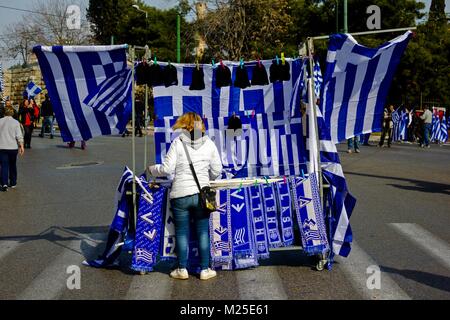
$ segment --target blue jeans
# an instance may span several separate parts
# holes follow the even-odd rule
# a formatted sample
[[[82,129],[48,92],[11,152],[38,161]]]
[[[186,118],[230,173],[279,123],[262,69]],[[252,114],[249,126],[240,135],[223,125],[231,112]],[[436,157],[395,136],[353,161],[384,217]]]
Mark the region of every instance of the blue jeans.
[[[428,146],[430,142],[430,138],[431,134],[432,124],[428,123],[424,125],[424,142],[425,146]]]
[[[16,164],[17,160],[18,150],[0,150],[0,155],[1,177],[1,186],[8,186],[8,181],[11,186],[15,186],[17,183],[17,168]]]
[[[359,150],[359,136],[355,136],[355,137],[348,139],[348,149],[351,150],[354,148],[355,150]]]
[[[210,249],[209,226],[209,219],[203,217],[203,211],[199,202],[199,194],[173,199],[170,201],[175,223],[176,243],[176,249],[178,260],[179,268],[187,268],[188,264],[189,245],[190,217],[194,218],[198,241],[199,243],[200,265],[202,270],[209,268],[210,260]]]
[[[46,116],[43,121],[41,131],[41,135],[44,136],[45,136],[45,130],[46,126],[49,126],[50,128],[50,135],[53,136],[54,134],[54,130],[53,126],[54,120],[53,116]]]

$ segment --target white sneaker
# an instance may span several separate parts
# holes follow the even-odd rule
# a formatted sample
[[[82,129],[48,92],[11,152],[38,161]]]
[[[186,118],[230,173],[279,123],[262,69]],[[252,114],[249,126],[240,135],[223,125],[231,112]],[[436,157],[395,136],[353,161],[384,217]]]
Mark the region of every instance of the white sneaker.
[[[357,148],[355,152],[357,153],[360,153],[360,150],[358,149]]]
[[[185,280],[189,278],[189,275],[187,269],[185,268],[179,269],[181,268],[176,268],[178,269],[173,270],[170,274],[171,277],[175,279]]]
[[[202,270],[200,274],[200,279],[203,280],[207,280],[213,278],[217,276],[217,272],[209,268],[208,269]]]
[[[347,153],[351,154],[352,152],[353,151],[349,149],[347,152]]]

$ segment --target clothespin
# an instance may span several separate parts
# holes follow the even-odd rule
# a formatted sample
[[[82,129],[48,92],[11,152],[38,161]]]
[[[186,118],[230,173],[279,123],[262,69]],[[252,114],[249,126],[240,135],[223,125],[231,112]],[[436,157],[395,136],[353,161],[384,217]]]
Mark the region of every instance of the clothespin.
[[[156,55],[155,54],[154,60],[154,64],[158,64]]]
[[[287,180],[286,176],[283,176],[283,180],[285,184],[287,184]]]
[[[302,178],[305,178],[304,171],[302,168],[301,172]]]
[[[214,70],[215,66],[215,61],[216,60],[212,59],[212,67]]]
[[[196,62],[196,66],[197,70],[201,69],[199,67],[199,63],[197,58]]]
[[[279,60],[278,55],[276,55],[276,60],[278,66],[279,64]]]
[[[243,181],[241,181],[240,185],[237,191],[238,194],[241,190],[243,185]]]
[[[258,66],[261,67],[262,65],[260,60],[258,57],[257,62]]]
[[[266,176],[264,176],[264,178],[266,182],[267,185],[269,185],[268,177]]]
[[[170,58],[168,61],[168,66],[172,65],[171,64]]]
[[[283,51],[281,54],[282,65],[285,65],[285,56]]]
[[[224,70],[225,67],[222,59],[220,59],[220,65]]]
[[[242,57],[240,60],[240,65],[241,69],[242,69],[244,65],[244,61]]]
[[[254,118],[256,114],[255,109],[253,109],[252,112],[252,120]]]
[[[255,179],[255,185],[253,186],[257,187],[258,185],[258,181],[259,180]]]

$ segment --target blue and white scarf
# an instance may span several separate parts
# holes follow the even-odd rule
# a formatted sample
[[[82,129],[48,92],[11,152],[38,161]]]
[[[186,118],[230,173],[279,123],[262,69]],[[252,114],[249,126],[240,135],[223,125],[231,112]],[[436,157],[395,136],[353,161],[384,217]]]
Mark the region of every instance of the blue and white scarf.
[[[291,201],[290,188],[288,182],[277,182],[276,185],[278,204],[280,214],[281,234],[284,247],[292,245],[294,241],[293,224],[291,205]]]
[[[265,217],[263,209],[262,199],[261,194],[261,189],[256,186],[252,186],[247,189],[251,209],[253,224],[253,230],[257,252],[258,258],[263,259],[269,259],[269,250],[268,239],[266,229]]]
[[[321,204],[319,191],[317,185],[315,174],[310,174],[309,179],[295,178],[292,180],[295,209],[300,230],[304,251],[309,255],[323,254],[329,250],[329,247]]]
[[[160,257],[163,262],[169,260],[173,261],[177,258],[175,250],[176,241],[175,230],[175,225],[174,221],[173,214],[170,208],[170,200],[168,196],[165,207],[164,226],[164,235],[162,241]]]
[[[246,196],[247,193],[244,187],[239,189],[232,189],[228,190],[229,206],[231,217],[233,248],[233,255],[235,268],[240,269],[252,267],[258,265],[257,260],[257,256],[251,224],[248,199]]]
[[[147,184],[144,186],[148,193],[152,193],[152,199],[148,197],[145,192],[141,192],[139,203],[139,208],[137,216],[135,244],[132,261],[131,269],[138,271],[151,272],[156,263],[159,252],[162,226],[164,206],[167,194],[167,188],[161,187],[152,190]]]
[[[218,190],[216,198],[218,206],[218,210],[211,213],[210,220],[210,226],[211,256],[212,264],[215,269],[230,270],[232,269],[232,260],[233,262],[232,247],[231,218],[229,207],[228,194],[228,190]]]
[[[268,232],[268,239],[270,248],[276,248],[282,246],[282,243],[279,231],[277,212],[277,206],[276,202],[274,189],[273,184],[265,184],[261,186],[263,195],[264,208],[267,232]]]

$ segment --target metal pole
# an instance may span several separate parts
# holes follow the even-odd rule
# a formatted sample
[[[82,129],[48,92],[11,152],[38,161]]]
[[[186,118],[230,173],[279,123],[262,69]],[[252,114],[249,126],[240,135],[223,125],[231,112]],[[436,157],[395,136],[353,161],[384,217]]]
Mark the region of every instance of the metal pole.
[[[132,74],[132,159],[133,181],[132,187],[133,199],[133,208],[135,228],[136,231],[137,212],[136,203],[136,161],[135,128],[135,80],[134,82],[135,76],[135,67],[134,63],[135,59],[135,50],[133,46],[130,50],[131,50]]]
[[[310,95],[309,93],[310,104],[312,107],[311,114],[310,114],[313,118],[315,122],[315,135],[317,143],[317,153],[316,158],[317,156],[318,172],[318,179],[320,194],[321,202],[323,207],[324,202],[323,195],[323,184],[320,153],[320,141],[319,137],[318,128],[316,108],[316,100],[313,81],[314,81],[314,60],[313,62],[314,47],[313,38],[308,38],[307,44],[309,64],[310,72],[309,87]]]
[[[345,7],[343,9],[344,13],[344,33],[348,33],[348,5],[347,0],[344,0],[343,6]]]
[[[361,32],[351,33],[349,34],[353,36],[368,35],[377,34],[381,33],[398,32],[411,30],[415,30],[418,28],[416,27],[409,27],[405,28],[398,28],[392,29],[380,30]],[[316,40],[325,40],[329,39],[330,36],[328,35],[324,35],[326,36],[321,36],[311,37],[311,39]]]
[[[145,88],[145,109],[144,124],[145,128],[144,129],[145,133],[144,140],[144,171],[146,170],[147,164],[147,150],[148,134],[147,130],[148,124],[148,86],[146,83]],[[146,46],[145,57],[146,63],[149,58],[149,48],[146,44]]]
[[[339,0],[336,0],[336,13],[335,11],[336,19],[336,33],[339,33]]]
[[[180,63],[181,59],[181,16],[178,12],[177,19],[177,63]]]
[[[114,45],[114,35],[112,35],[111,38],[111,45]]]

